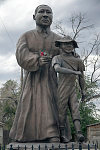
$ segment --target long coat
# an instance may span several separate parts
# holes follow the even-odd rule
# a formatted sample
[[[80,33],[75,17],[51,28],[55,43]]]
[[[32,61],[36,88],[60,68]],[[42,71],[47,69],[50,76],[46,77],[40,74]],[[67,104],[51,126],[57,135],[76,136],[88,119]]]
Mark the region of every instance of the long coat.
[[[57,97],[57,79],[56,74],[50,64],[40,67],[39,64],[39,59],[41,51],[44,50],[49,55],[53,57],[54,56],[58,54],[59,54],[59,50],[55,45],[55,40],[59,39],[60,37],[54,33],[50,31],[46,38],[43,37],[41,33],[37,32],[37,30],[33,30],[27,32],[21,36],[17,44],[16,58],[17,58],[18,63],[25,71],[25,76],[23,88],[21,96],[17,110],[14,122],[10,132],[10,138],[11,138],[17,141],[24,142],[28,141],[27,142],[39,140],[43,140],[47,139],[51,137],[59,137],[58,126],[58,120],[56,103]]]

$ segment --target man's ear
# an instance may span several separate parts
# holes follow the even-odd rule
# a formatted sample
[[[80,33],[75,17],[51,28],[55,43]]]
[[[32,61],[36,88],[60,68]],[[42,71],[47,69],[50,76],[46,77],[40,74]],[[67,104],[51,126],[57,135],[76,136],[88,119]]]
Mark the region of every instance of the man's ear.
[[[35,20],[35,15],[33,15],[33,19]]]

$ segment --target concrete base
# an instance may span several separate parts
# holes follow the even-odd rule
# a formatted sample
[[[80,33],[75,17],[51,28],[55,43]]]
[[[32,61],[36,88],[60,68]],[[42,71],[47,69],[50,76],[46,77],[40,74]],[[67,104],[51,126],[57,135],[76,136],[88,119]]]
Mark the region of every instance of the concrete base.
[[[22,143],[12,142],[14,143],[9,143],[11,144],[7,145],[7,149],[10,149],[11,147],[15,150],[60,150],[58,149],[62,150],[66,150],[68,149],[66,148],[73,150],[73,148],[75,149],[79,149],[79,143],[75,142],[70,142],[66,144],[60,143]],[[85,143],[80,144],[82,145],[82,149],[87,149],[88,150],[88,145],[89,144]],[[95,145],[90,145],[90,148],[94,150],[95,149]],[[67,144],[67,148],[66,147]]]

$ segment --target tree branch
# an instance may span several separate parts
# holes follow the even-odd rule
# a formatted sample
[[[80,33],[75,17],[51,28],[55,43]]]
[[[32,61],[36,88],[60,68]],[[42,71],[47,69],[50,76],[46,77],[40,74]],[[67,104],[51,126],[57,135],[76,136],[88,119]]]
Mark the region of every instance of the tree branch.
[[[97,95],[94,95],[86,99],[85,102],[87,102],[93,99],[98,98],[100,97],[100,94],[95,94]]]

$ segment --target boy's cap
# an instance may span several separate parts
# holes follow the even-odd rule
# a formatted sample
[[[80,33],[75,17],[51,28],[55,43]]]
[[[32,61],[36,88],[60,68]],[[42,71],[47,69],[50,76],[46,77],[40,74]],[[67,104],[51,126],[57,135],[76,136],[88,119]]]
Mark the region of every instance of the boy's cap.
[[[64,37],[60,39],[55,41],[55,46],[58,47],[60,46],[60,43],[66,43],[73,42],[74,48],[78,48],[77,42],[70,37],[71,36],[67,36],[65,37]]]

